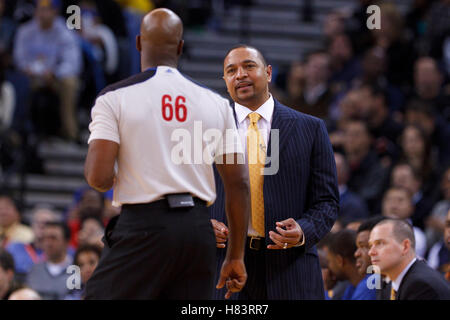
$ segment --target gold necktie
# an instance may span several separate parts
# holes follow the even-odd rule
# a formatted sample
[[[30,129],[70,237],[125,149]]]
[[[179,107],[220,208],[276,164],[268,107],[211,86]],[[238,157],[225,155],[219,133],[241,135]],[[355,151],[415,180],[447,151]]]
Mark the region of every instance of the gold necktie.
[[[390,300],[396,300],[396,292],[393,287],[392,289],[391,287],[391,293]]]
[[[266,149],[263,138],[258,128],[257,123],[261,116],[257,113],[254,112],[249,114],[250,124],[247,133],[247,149],[250,185],[251,197],[251,216],[253,229],[261,236],[265,237],[264,228],[264,209],[263,186],[264,177],[262,171],[265,165]]]

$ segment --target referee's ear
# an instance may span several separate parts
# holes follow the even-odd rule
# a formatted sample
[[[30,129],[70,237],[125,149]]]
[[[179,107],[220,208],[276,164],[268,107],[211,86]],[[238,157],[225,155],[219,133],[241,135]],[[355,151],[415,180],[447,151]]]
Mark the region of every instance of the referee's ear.
[[[137,35],[136,38],[136,47],[139,52],[141,52],[142,48],[141,43],[141,39],[140,35]]]
[[[182,38],[179,42],[177,50],[177,56],[180,57],[183,51],[184,41]]]

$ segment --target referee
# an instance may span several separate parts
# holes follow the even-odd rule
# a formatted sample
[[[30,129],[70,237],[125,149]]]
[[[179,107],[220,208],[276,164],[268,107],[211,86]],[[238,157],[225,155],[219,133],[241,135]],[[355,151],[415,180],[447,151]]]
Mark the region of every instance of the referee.
[[[217,94],[185,77],[176,69],[183,45],[182,35],[183,27],[180,18],[169,9],[156,9],[144,16],[136,43],[141,56],[141,73],[107,87],[99,95],[92,110],[88,153],[85,164],[85,176],[90,186],[102,192],[114,188],[113,204],[122,206],[122,213],[109,222],[103,239],[105,246],[98,266],[86,287],[85,299],[211,299],[214,289],[215,259],[215,237],[206,205],[213,203],[216,196],[212,163],[214,159],[225,186],[227,198],[227,213],[230,224],[230,243],[216,288],[228,287],[227,297],[241,290],[245,283],[247,276],[243,260],[249,208],[249,191],[247,171],[242,163],[243,151],[239,141],[232,110],[228,102]],[[200,145],[200,155],[209,154],[212,161],[189,161],[192,148],[197,159]],[[208,129],[223,134],[213,142],[205,138]],[[194,136],[194,141],[175,142],[179,133],[184,133],[184,138]],[[195,134],[199,124],[205,134]],[[179,164],[180,148],[183,149],[183,161]]]

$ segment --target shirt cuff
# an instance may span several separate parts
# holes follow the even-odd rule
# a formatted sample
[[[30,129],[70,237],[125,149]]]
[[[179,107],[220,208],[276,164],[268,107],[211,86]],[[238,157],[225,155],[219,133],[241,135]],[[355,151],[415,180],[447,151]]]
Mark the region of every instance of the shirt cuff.
[[[300,226],[299,226],[302,231],[302,237],[299,242],[295,245],[293,246],[295,247],[299,247],[304,245],[305,243],[305,236],[303,232],[303,231]]]

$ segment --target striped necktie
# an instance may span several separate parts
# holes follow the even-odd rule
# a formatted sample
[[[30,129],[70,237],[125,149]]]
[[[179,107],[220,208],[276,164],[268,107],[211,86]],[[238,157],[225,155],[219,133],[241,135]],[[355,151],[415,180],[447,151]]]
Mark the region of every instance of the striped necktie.
[[[257,113],[254,112],[249,114],[250,124],[247,133],[247,143],[249,175],[251,196],[251,216],[253,229],[257,232],[259,236],[265,237],[264,228],[264,209],[263,186],[264,177],[261,171],[264,169],[266,154],[266,147],[261,133],[258,128],[257,123],[261,116]]]
[[[397,297],[396,296],[397,292],[395,291],[393,287],[391,287],[391,291],[390,300],[396,300]]]

